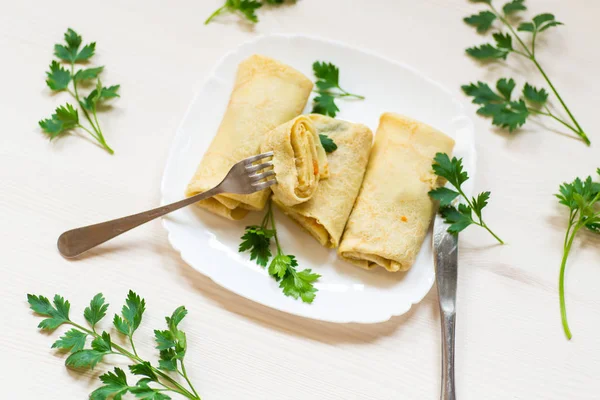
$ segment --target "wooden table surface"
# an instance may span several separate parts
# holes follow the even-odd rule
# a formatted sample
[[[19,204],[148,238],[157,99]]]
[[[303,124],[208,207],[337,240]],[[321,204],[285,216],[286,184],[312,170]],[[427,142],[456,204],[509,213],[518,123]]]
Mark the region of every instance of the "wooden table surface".
[[[8,399],[83,399],[99,384],[95,377],[106,369],[106,364],[83,376],[64,368],[64,356],[49,348],[60,331],[50,337],[37,332],[38,319],[27,308],[26,293],[65,295],[78,319],[92,296],[101,290],[111,303],[110,316],[119,309],[130,287],[146,298],[147,311],[137,337],[139,351],[154,360],[152,332],[174,308],[184,303],[190,311],[183,325],[189,338],[188,371],[204,400],[237,399],[370,399],[439,399],[440,351],[439,316],[435,288],[407,314],[377,325],[340,325],[311,321],[268,309],[224,290],[186,265],[169,245],[162,224],[157,220],[104,246],[77,261],[67,261],[57,254],[55,243],[61,231],[153,207],[159,203],[159,186],[169,146],[190,101],[217,61],[232,48],[257,35],[274,32],[304,33],[346,42],[409,64],[446,86],[467,103],[459,86],[474,80],[492,80],[506,74],[541,85],[541,76],[513,56],[505,66],[481,67],[463,54],[466,47],[485,41],[460,20],[479,8],[467,1],[427,0],[300,0],[298,4],[260,11],[261,22],[253,28],[228,16],[206,27],[201,22],[223,2],[219,0],[4,1],[0,15],[2,133],[0,137],[0,230],[2,299],[2,328],[1,397]],[[561,182],[594,173],[600,165],[600,126],[598,115],[600,56],[598,49],[600,3],[590,1],[528,0],[531,12],[553,12],[566,25],[549,31],[538,47],[539,58],[593,142],[592,148],[563,136],[559,125],[531,122],[512,135],[496,130],[470,106],[477,129],[478,165],[476,189],[492,191],[492,200],[484,215],[490,224],[509,244],[497,247],[491,237],[473,227],[461,236],[456,370],[459,400],[600,400],[600,255],[600,238],[584,233],[576,240],[567,275],[567,301],[574,338],[568,343],[560,326],[557,281],[567,214],[553,196]],[[44,82],[54,43],[59,42],[68,26],[78,31],[85,40],[98,42],[94,63],[106,66],[103,81],[122,84],[121,97],[101,119],[107,139],[117,153],[112,157],[84,139],[72,136],[49,142],[40,131],[36,122],[66,100],[66,94],[52,95]]]

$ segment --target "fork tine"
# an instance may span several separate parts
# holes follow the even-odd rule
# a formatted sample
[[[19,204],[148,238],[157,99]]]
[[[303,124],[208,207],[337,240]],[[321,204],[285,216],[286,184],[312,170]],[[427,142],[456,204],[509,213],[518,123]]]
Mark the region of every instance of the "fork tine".
[[[273,166],[273,163],[271,162],[267,162],[257,165],[248,165],[245,167],[247,172],[253,172],[271,167]]]
[[[255,174],[249,175],[249,177],[253,182],[258,181],[259,181],[268,177],[275,175],[275,172],[272,170],[259,174]]]
[[[273,152],[271,151],[266,153],[261,154],[251,157],[247,158],[244,160],[243,161],[245,165],[249,165],[255,162],[264,158],[271,157],[273,156]]]
[[[277,180],[275,179],[271,179],[269,180],[264,182],[252,183],[251,186],[257,190],[262,190],[267,188],[277,183]]]

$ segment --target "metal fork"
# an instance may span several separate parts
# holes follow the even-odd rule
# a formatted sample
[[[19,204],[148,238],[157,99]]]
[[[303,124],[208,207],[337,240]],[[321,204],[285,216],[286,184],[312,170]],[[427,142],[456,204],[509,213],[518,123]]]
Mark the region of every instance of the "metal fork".
[[[60,235],[57,245],[60,253],[67,258],[73,258],[115,237],[147,222],[197,202],[222,193],[249,194],[265,189],[277,183],[275,178],[268,179],[276,174],[273,170],[261,171],[273,166],[272,162],[264,160],[273,156],[273,152],[269,152],[247,158],[235,164],[220,183],[213,188],[204,192],[177,202],[133,215],[67,231]]]

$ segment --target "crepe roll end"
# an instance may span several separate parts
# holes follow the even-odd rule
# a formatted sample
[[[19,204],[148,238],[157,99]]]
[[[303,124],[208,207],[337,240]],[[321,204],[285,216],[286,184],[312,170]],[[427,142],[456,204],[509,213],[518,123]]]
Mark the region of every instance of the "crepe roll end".
[[[310,119],[304,116],[300,116],[276,128],[268,134],[266,139],[261,148],[261,152],[273,151],[274,155],[272,160],[278,184],[271,187],[278,202],[286,206],[293,206],[308,201],[316,191],[320,180],[329,176],[326,154],[322,146],[316,129]]]
[[[368,254],[356,252],[341,252],[340,257],[346,261],[354,265],[367,270],[371,270],[379,266],[384,268],[389,272],[404,272],[409,270],[413,262],[405,264],[384,258],[374,254]]]
[[[299,71],[281,62],[266,56],[258,54],[254,54],[242,61],[238,67],[236,81],[236,86],[240,86],[253,79],[259,76],[266,76],[270,77],[277,76],[295,82],[299,87],[306,88],[310,93],[314,85],[312,81]]]

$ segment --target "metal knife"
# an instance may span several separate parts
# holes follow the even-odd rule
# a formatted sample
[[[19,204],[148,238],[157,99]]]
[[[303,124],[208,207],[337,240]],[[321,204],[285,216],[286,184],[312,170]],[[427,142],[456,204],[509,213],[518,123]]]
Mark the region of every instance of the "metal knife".
[[[458,236],[447,232],[448,225],[438,213],[434,221],[433,238],[433,251],[440,311],[442,332],[442,379],[441,400],[456,400],[455,383],[455,371],[454,367],[455,353],[456,298],[457,288],[457,278]]]

